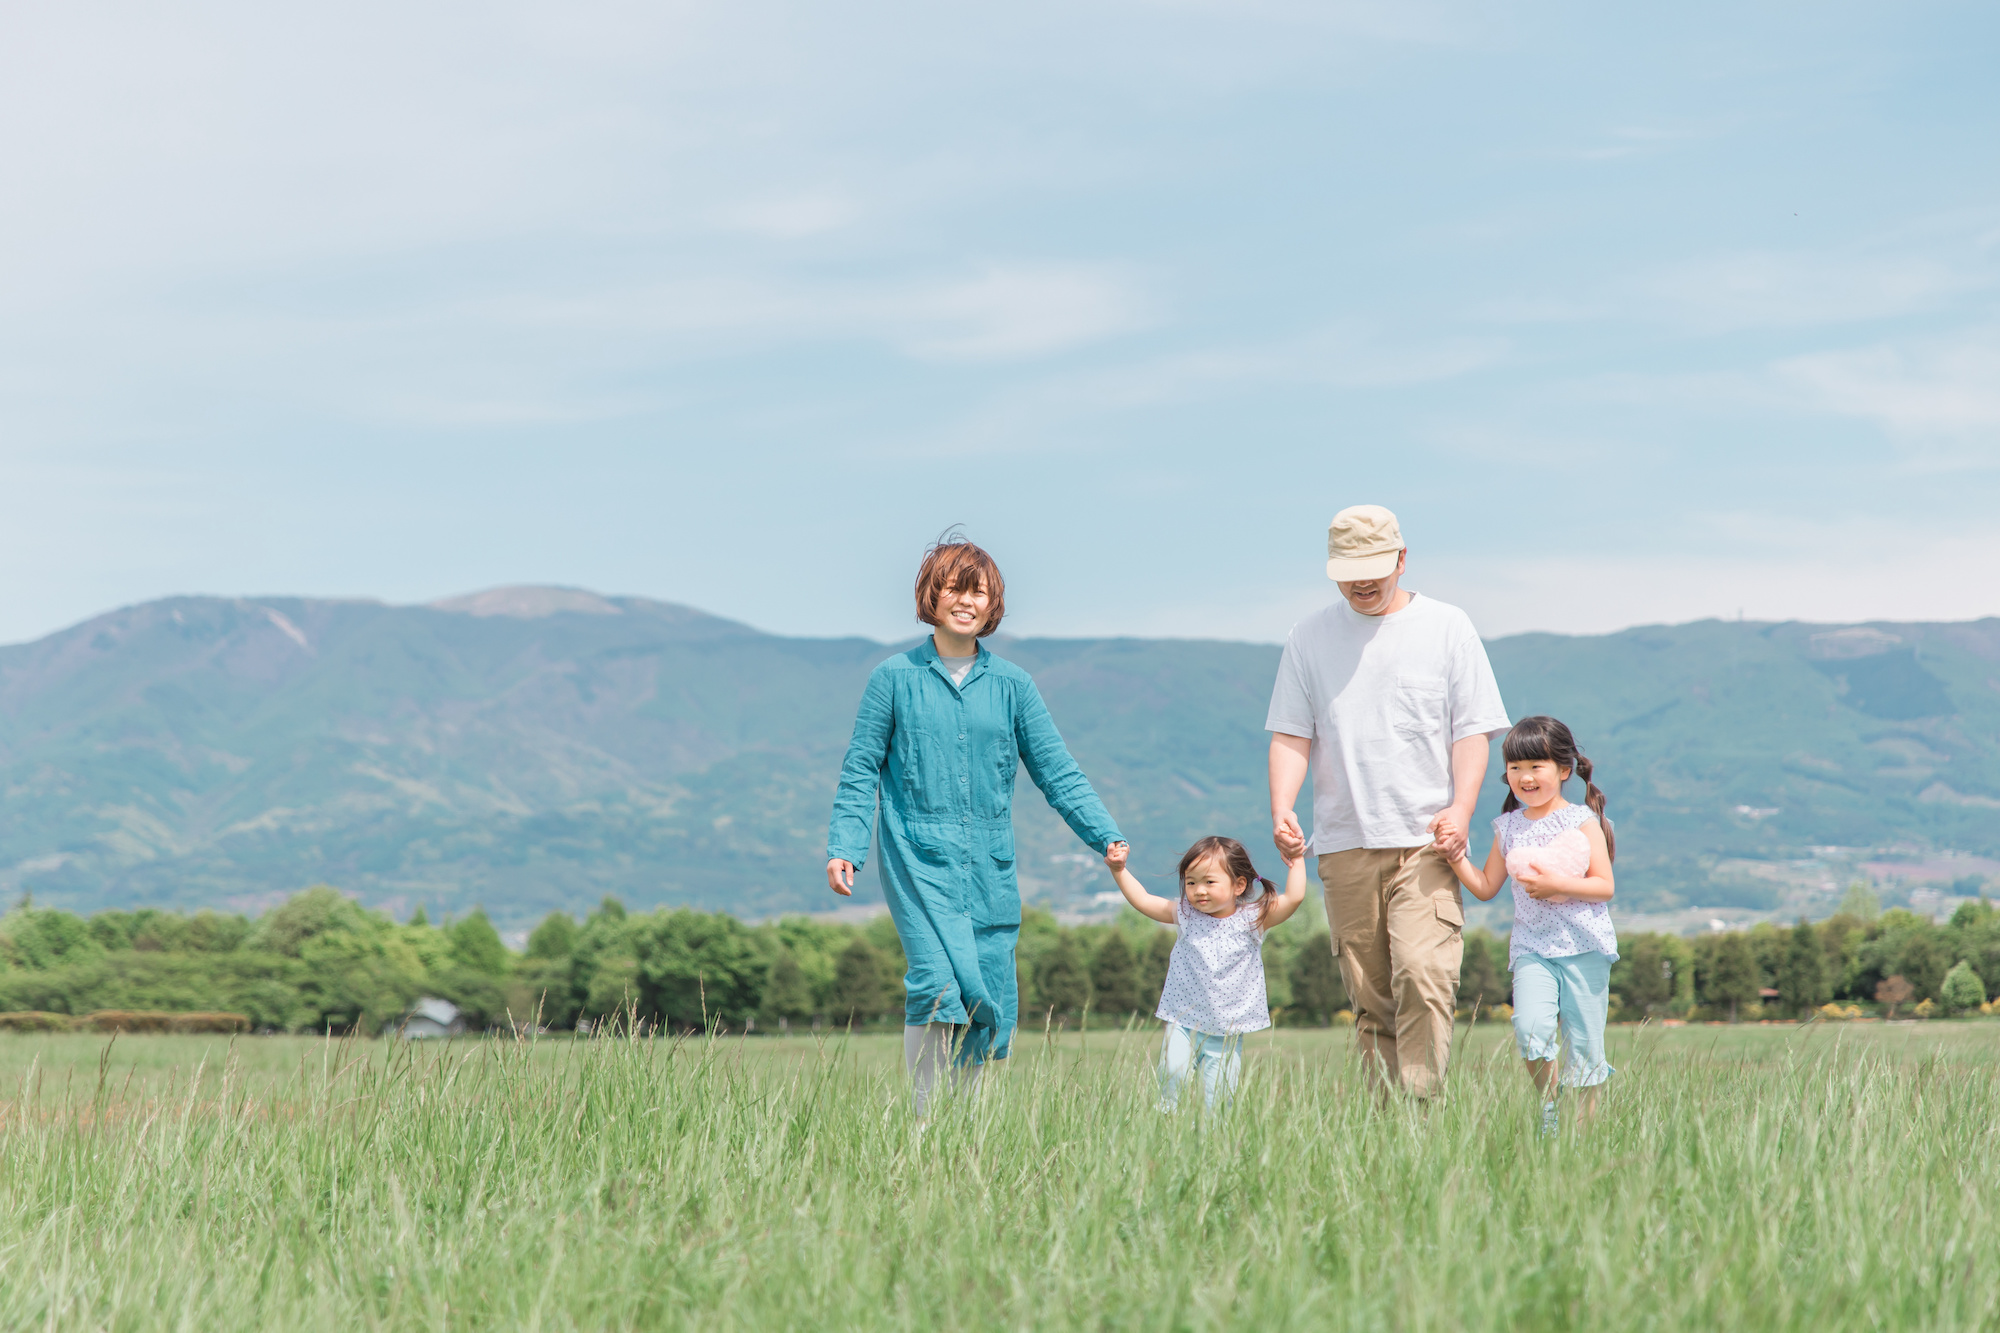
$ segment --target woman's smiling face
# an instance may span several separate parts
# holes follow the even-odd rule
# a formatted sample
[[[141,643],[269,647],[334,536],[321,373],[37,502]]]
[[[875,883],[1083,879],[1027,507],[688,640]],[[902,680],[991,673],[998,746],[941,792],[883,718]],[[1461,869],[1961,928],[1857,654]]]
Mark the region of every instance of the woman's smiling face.
[[[973,588],[959,591],[944,590],[940,592],[934,612],[938,628],[954,636],[966,639],[976,638],[988,621],[992,599],[985,580],[981,579]]]
[[[1219,858],[1209,858],[1190,866],[1183,880],[1183,891],[1189,902],[1198,911],[1215,917],[1226,917],[1234,912],[1240,897],[1248,888],[1247,881],[1231,880]]]

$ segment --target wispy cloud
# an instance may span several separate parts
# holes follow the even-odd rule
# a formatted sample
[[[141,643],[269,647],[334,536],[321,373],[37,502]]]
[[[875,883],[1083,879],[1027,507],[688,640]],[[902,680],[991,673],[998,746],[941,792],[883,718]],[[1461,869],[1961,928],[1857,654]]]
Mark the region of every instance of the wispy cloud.
[[[1802,355],[1781,360],[1771,369],[1774,380],[1810,409],[1869,420],[1906,444],[1963,444],[1971,449],[1925,452],[1932,461],[1945,465],[2000,467],[2000,332],[1988,329],[1951,340],[1927,340],[1910,345],[1883,344],[1859,349]]]
[[[1618,323],[1666,326],[1703,335],[1821,328],[1948,312],[2000,285],[2000,254],[1982,239],[1992,220],[1986,214],[1928,220],[1847,245],[1710,252],[1563,291],[1542,291],[1481,303],[1471,313],[1477,319],[1506,324]]]
[[[1630,290],[1639,307],[1679,323],[1708,332],[1761,328],[1794,328],[1869,321],[1934,310],[1991,283],[1990,276],[1933,256],[1789,252],[1750,252],[1695,259],[1633,284]]]
[[[1018,452],[1065,448],[1079,425],[1121,415],[1238,398],[1248,394],[1300,388],[1358,392],[1403,390],[1460,378],[1502,364],[1510,344],[1498,338],[1450,337],[1427,339],[1397,336],[1354,324],[1314,330],[1293,338],[1156,353],[1080,369],[1054,369],[1030,380],[1004,386],[947,428],[881,447],[897,457],[911,451],[934,451],[942,438],[955,450]]]
[[[856,302],[856,314],[879,321],[892,338],[913,355],[943,360],[990,361],[1038,357],[1086,345],[1147,326],[1157,318],[1158,304],[1135,282],[1117,272],[1085,266],[1017,265],[996,266],[972,278]]]
[[[805,191],[747,200],[719,211],[717,217],[723,228],[779,240],[795,240],[822,235],[854,223],[863,213],[858,201],[843,193],[835,191]]]
[[[1481,633],[1487,637],[1533,631],[1600,634],[1640,623],[1670,623],[1701,619],[1804,620],[1834,623],[1862,620],[1963,620],[2000,613],[2000,587],[1990,575],[2000,564],[2000,533],[1915,533],[1889,550],[1848,516],[1826,516],[1816,523],[1777,520],[1768,513],[1693,515],[1681,527],[1671,548],[1639,554],[1606,549],[1562,570],[1563,596],[1550,599],[1543,569],[1456,555],[1435,560],[1422,571],[1422,587],[1469,610]]]

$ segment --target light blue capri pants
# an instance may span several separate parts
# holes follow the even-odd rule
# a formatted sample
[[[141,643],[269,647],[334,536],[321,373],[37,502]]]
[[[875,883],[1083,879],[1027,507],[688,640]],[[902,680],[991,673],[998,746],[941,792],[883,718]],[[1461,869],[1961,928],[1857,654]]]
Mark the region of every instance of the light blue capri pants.
[[[1210,1034],[1170,1022],[1166,1024],[1160,1069],[1161,1095],[1160,1110],[1171,1111],[1177,1105],[1182,1088],[1194,1075],[1202,1085],[1205,1107],[1210,1110],[1222,1109],[1232,1099],[1240,1077],[1242,1037]]]
[[[1604,1036],[1608,1010],[1610,968],[1614,958],[1599,951],[1553,958],[1524,952],[1513,964],[1513,1024],[1521,1057],[1529,1061],[1553,1061],[1559,1057],[1559,1042],[1566,1056],[1560,1078],[1561,1085],[1581,1089],[1604,1083],[1616,1071],[1605,1062]]]

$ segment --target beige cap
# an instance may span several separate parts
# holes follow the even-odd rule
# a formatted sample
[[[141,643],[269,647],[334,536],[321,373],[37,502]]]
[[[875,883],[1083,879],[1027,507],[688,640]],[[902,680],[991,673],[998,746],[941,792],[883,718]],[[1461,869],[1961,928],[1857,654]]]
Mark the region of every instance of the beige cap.
[[[1389,509],[1375,505],[1356,505],[1340,511],[1331,522],[1328,533],[1328,577],[1336,581],[1351,582],[1384,578],[1395,572],[1399,553],[1405,548],[1397,518]]]

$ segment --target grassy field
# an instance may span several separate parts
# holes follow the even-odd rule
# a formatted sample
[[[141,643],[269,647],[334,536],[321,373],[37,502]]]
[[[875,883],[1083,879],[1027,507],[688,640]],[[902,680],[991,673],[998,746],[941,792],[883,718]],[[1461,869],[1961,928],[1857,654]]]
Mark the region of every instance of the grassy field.
[[[905,1113],[895,1039],[473,1042],[429,1048],[287,1039],[0,1037],[0,1327],[98,1328],[1221,1328],[1991,1328],[2000,1322],[2000,1211],[1994,1113],[2000,1105],[2000,1023],[1613,1030],[1612,1059],[1622,1070],[1595,1131],[1543,1143],[1504,1029],[1484,1027],[1462,1044],[1449,1104],[1426,1112],[1370,1104],[1344,1033],[1278,1033],[1253,1040],[1241,1101],[1226,1118],[1153,1110],[1154,1029],[1027,1042],[976,1105],[950,1104],[922,1128]]]

